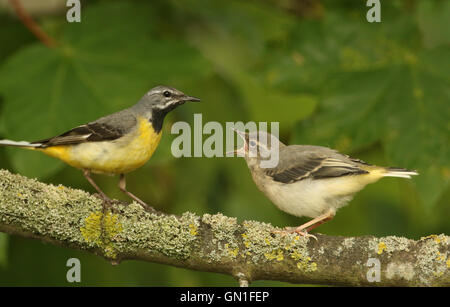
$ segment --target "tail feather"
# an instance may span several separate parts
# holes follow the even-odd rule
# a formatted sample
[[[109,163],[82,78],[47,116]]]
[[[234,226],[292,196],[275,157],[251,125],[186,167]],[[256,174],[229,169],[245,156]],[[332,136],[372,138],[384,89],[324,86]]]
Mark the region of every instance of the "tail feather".
[[[8,140],[4,139],[6,140],[0,140],[0,145],[7,146],[25,147],[31,147],[36,148],[34,147],[39,147],[42,145],[39,143],[31,143],[24,141],[18,141],[20,142]]]
[[[411,179],[411,176],[414,176],[419,174],[417,171],[405,169],[403,168],[387,168],[386,171],[387,172],[383,174],[383,176],[388,177],[395,177],[406,178]]]

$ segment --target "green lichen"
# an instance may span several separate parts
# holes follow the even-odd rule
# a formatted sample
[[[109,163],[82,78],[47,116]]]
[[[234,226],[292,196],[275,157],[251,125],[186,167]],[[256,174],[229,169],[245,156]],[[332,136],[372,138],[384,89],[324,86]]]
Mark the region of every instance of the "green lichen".
[[[184,213],[181,217],[161,215],[145,212],[140,205],[136,203],[132,203],[123,209],[120,222],[122,223],[124,231],[117,236],[119,241],[114,245],[125,254],[133,250],[142,250],[155,256],[162,255],[179,259],[187,259],[191,253],[191,249],[196,247],[195,241],[198,239],[199,217],[192,213],[188,212]],[[126,245],[121,243],[126,241]]]
[[[412,241],[408,239],[402,237],[390,236],[380,238],[375,238],[369,241],[369,251],[376,253],[378,256],[386,252],[389,257],[393,252],[404,251],[409,251],[409,247]]]
[[[46,184],[18,175],[12,174],[5,170],[0,170],[0,212],[1,222],[8,225],[20,225],[22,231],[26,232],[37,233],[60,241],[81,242],[85,242],[79,229],[87,215],[93,210],[100,210],[102,201],[100,199],[80,190]]]
[[[204,256],[212,262],[221,261],[228,259],[236,259],[239,255],[239,242],[236,236],[239,226],[236,218],[227,217],[220,213],[214,215],[208,214],[204,214],[201,221],[208,226],[212,234],[211,243],[214,248],[213,251],[207,253]]]
[[[293,259],[297,268],[305,272],[311,272],[317,270],[317,263],[313,262],[309,254],[306,243],[310,240],[295,233],[289,234],[284,234],[274,233],[273,225],[252,221],[244,221],[242,224],[245,231],[242,236],[244,243],[244,253],[247,257],[248,261],[252,263],[260,263],[269,262],[278,263],[288,259]]]
[[[440,277],[448,270],[449,266],[447,260],[447,254],[442,253],[441,250],[448,250],[449,243],[445,234],[439,235],[430,235],[430,236],[421,238],[422,244],[417,256],[417,265],[423,273],[419,277],[420,281],[424,284],[429,284],[430,276]]]
[[[355,242],[355,238],[345,238],[343,242],[342,241],[343,248],[344,246],[347,250],[348,249],[352,248]]]

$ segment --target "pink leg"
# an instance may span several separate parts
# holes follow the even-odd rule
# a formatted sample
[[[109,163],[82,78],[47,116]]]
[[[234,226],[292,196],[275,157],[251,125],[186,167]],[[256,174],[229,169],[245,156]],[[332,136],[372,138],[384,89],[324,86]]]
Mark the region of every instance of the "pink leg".
[[[127,190],[126,189],[126,182],[125,175],[121,173],[118,186],[121,191],[137,202],[147,211],[157,211],[152,207],[150,206],[133,194]]]
[[[283,231],[280,232],[283,233],[297,233],[302,236],[307,237],[312,237],[317,240],[318,239],[314,236],[308,233],[309,231],[332,219],[335,215],[334,211],[330,210],[328,212],[317,217],[313,219],[302,225],[295,228],[289,228]]]
[[[90,171],[86,170],[83,170],[83,174],[84,176],[92,186],[96,189],[100,196],[100,197],[103,201],[103,209],[105,210],[109,205],[111,201],[112,200],[108,197],[106,195],[98,186],[93,180],[90,175]]]

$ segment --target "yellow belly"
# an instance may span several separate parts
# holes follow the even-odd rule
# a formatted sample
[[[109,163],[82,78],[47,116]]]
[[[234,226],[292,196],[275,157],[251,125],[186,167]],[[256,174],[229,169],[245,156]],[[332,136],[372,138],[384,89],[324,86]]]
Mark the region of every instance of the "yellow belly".
[[[130,172],[140,167],[148,161],[156,149],[161,138],[161,132],[156,133],[148,120],[144,118],[139,118],[137,128],[126,135],[113,141],[95,142],[89,142],[73,145],[64,145],[54,146],[42,149],[37,149],[50,156],[55,157],[76,168],[89,170],[95,173],[112,174],[118,174]]]

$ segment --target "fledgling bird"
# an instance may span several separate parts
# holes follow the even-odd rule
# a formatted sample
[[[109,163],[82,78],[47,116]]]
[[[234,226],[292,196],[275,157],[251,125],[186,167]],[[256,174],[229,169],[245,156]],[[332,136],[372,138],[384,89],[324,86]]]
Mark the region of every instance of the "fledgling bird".
[[[291,145],[287,146],[281,142],[273,135],[262,131],[247,133],[235,130],[238,135],[243,139],[244,146],[234,151],[239,156],[244,157],[251,173],[253,179],[259,189],[281,210],[295,216],[300,217],[305,216],[313,219],[299,227],[287,228],[281,233],[297,233],[303,236],[317,238],[308,232],[334,217],[338,209],[348,204],[354,194],[364,188],[367,184],[375,182],[384,177],[394,177],[409,178],[413,175],[419,175],[416,171],[401,168],[383,167],[371,165],[361,160],[352,158],[327,147],[307,145]],[[276,154],[278,162],[276,166],[267,168],[261,167],[263,161],[267,161],[270,154]]]
[[[93,173],[114,175],[119,173],[120,177],[118,186],[120,190],[139,203],[146,209],[154,209],[126,189],[125,174],[130,172],[144,165],[150,158],[159,144],[164,117],[172,110],[188,101],[200,101],[200,99],[187,95],[175,88],[164,86],[156,86],[146,93],[134,106],[101,118],[87,124],[76,127],[64,133],[54,137],[34,142],[18,142],[7,140],[0,140],[0,145],[15,146],[38,151],[59,159],[71,166],[82,170],[85,177],[98,192],[105,204],[111,201],[92,179],[89,174]]]

